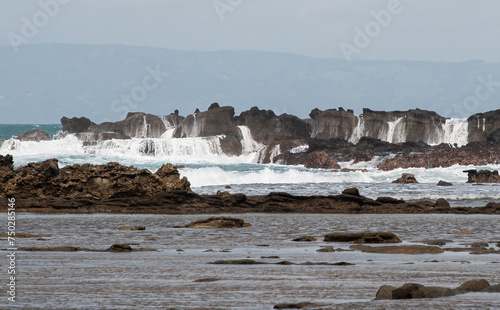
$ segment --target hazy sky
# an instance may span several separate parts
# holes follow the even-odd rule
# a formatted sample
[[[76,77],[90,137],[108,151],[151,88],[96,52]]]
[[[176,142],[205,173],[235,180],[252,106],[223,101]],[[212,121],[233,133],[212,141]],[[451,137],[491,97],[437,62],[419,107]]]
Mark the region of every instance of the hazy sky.
[[[0,45],[32,43],[79,43],[94,44],[113,43],[150,46],[186,50],[252,50],[285,52],[325,58],[378,59],[390,60],[395,59],[445,61],[462,61],[477,59],[489,62],[500,62],[500,1],[496,0],[318,0],[14,0],[0,0]],[[35,33],[27,31],[26,21],[37,25]],[[49,14],[43,14],[44,3]]]

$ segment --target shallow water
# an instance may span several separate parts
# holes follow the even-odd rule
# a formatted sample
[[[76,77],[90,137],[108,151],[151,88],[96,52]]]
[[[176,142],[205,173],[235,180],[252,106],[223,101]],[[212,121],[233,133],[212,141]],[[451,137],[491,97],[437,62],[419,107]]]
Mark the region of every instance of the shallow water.
[[[155,248],[155,252],[112,253],[106,252],[17,252],[18,301],[12,308],[67,309],[128,309],[132,308],[185,309],[270,309],[277,303],[310,301],[335,309],[398,309],[402,308],[437,309],[494,309],[500,299],[500,293],[476,293],[431,300],[373,301],[378,288],[385,284],[399,286],[407,282],[450,287],[455,287],[468,280],[483,278],[494,284],[500,283],[500,254],[472,255],[467,252],[417,255],[376,254],[356,252],[319,253],[315,251],[325,245],[348,250],[349,244],[322,242],[323,236],[331,232],[392,231],[403,240],[403,244],[419,244],[428,239],[446,239],[451,241],[444,247],[463,247],[475,241],[488,241],[493,248],[500,239],[498,227],[500,216],[483,215],[341,215],[269,214],[246,214],[232,215],[253,224],[251,228],[239,229],[183,229],[174,227],[208,217],[207,215],[55,215],[17,214],[17,232],[52,235],[44,238],[17,239],[17,246],[75,246],[96,249],[106,249],[114,243],[129,243],[135,248]],[[249,258],[265,262],[290,261],[295,263],[312,262],[351,262],[354,266],[252,265],[214,265],[209,263],[218,260]],[[292,242],[293,238],[306,234],[316,236],[319,241],[302,243]],[[112,230],[124,225],[130,226],[143,225],[148,228],[144,231],[124,231]],[[216,282],[193,282],[204,278],[218,278]],[[449,232],[469,230],[468,235],[456,235]],[[261,256],[275,256],[280,259],[261,259]],[[4,223],[7,217],[3,214],[0,218]],[[4,267],[7,262],[4,258],[0,263]]]

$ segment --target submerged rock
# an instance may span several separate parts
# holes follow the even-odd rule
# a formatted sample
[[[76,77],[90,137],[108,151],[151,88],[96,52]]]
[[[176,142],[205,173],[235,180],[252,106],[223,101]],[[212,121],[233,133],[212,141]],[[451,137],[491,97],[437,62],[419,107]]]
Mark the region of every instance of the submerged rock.
[[[252,226],[244,221],[245,220],[229,217],[212,217],[207,219],[196,221],[188,224],[183,228],[245,228]]]
[[[291,241],[301,242],[305,242],[316,241],[318,240],[313,236],[302,236],[297,238],[296,238]]]
[[[118,228],[118,230],[131,231],[146,230],[146,227],[144,226],[122,226]]]
[[[388,232],[377,232],[373,233],[369,232],[364,232],[360,233],[333,233],[325,235],[324,241],[331,242],[343,242],[366,243],[398,243],[402,242],[394,233]]]
[[[437,184],[437,186],[451,186],[454,184],[444,181],[440,180]]]
[[[444,253],[444,250],[436,246],[411,245],[393,246],[380,246],[374,247],[363,245],[354,245],[349,248],[354,250],[358,250],[362,252],[368,253],[389,254],[412,254],[410,255],[419,254],[439,254]]]

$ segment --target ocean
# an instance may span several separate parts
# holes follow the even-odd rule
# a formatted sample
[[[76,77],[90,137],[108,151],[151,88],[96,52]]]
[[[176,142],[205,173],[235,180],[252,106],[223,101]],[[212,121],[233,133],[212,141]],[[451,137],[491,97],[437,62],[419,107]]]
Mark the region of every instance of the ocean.
[[[0,155],[13,154],[16,167],[57,157],[60,167],[75,164],[105,164],[109,162],[116,162],[141,169],[148,169],[154,172],[163,164],[168,163],[181,166],[180,173],[188,178],[194,191],[200,194],[214,194],[219,190],[225,190],[231,193],[243,193],[249,195],[263,195],[273,192],[286,192],[296,195],[335,195],[350,187],[357,187],[362,195],[375,199],[381,196],[388,196],[409,201],[447,199],[452,206],[483,206],[490,202],[500,202],[500,184],[486,184],[478,185],[466,183],[468,175],[462,171],[469,169],[484,169],[495,170],[500,169],[500,165],[476,166],[457,166],[428,169],[421,168],[399,169],[388,171],[380,171],[375,167],[385,158],[377,157],[371,161],[354,164],[350,162],[340,162],[341,168],[364,169],[368,171],[336,172],[326,169],[308,169],[301,166],[288,166],[276,164],[259,164],[259,145],[249,138],[243,141],[246,150],[242,156],[230,157],[223,154],[217,137],[173,139],[171,130],[158,139],[144,138],[135,138],[127,140],[115,140],[101,141],[94,145],[87,145],[72,135],[61,136],[61,125],[0,125],[0,137],[6,139],[0,147]],[[57,139],[51,141],[33,142],[23,142],[11,138],[34,128],[43,129]],[[414,174],[419,183],[410,185],[392,184],[403,172]],[[440,180],[451,182],[453,186],[445,187],[435,186]],[[304,147],[296,151],[305,151]]]
[[[466,281],[483,278],[494,284],[500,283],[499,254],[473,255],[467,251],[445,251],[451,248],[470,248],[473,242],[489,242],[491,249],[499,250],[498,215],[378,214],[345,215],[341,214],[230,214],[251,224],[252,228],[203,230],[175,228],[212,215],[37,214],[17,213],[16,218],[16,232],[33,234],[33,238],[17,238],[16,267],[17,302],[8,304],[10,309],[129,309],[138,307],[146,309],[269,309],[280,303],[315,302],[327,309],[498,309],[499,293],[473,293],[436,299],[390,300],[373,301],[378,288],[383,285],[399,286],[409,282],[432,286],[456,287]],[[238,157],[229,157],[222,154],[216,138],[197,138],[173,139],[168,136],[157,139],[110,140],[88,145],[71,135],[61,135],[59,125],[0,125],[0,133],[5,140],[0,147],[0,155],[13,154],[16,167],[57,157],[60,166],[89,163],[102,164],[112,161],[155,172],[164,163],[180,164],[179,172],[188,178],[195,193],[214,194],[219,190],[250,195],[262,195],[272,192],[286,192],[297,195],[335,195],[350,187],[357,187],[362,195],[372,198],[388,196],[410,201],[446,199],[454,206],[483,206],[490,202],[500,202],[500,184],[467,185],[465,169],[500,169],[499,165],[479,166],[455,166],[446,168],[379,171],[375,166],[384,158],[377,158],[365,163],[341,162],[342,168],[363,169],[368,171],[341,172],[275,164],[259,164],[258,145],[247,139],[245,153]],[[322,241],[324,235],[333,232],[357,232],[362,231],[392,231],[403,241],[402,245],[425,245],[430,240],[446,241],[444,253],[414,255],[364,253],[350,250],[351,244]],[[41,142],[21,142],[11,138],[35,127],[45,130],[57,139]],[[117,243],[128,244],[136,249],[150,248],[155,250],[126,253],[99,252]],[[61,246],[78,247],[91,250],[69,252],[51,251],[26,251],[22,247],[57,247]],[[214,260],[251,259],[264,264],[254,265],[213,265]],[[390,183],[404,172],[414,174],[421,183],[404,185]],[[302,235],[313,235],[318,241],[300,243],[291,240]],[[345,266],[300,265],[307,262],[351,263]],[[123,231],[115,229],[124,226],[146,226],[145,231]],[[5,258],[0,264],[4,266],[8,252],[4,244],[0,249],[0,255]],[[336,252],[324,253],[316,251],[325,246],[332,246]],[[454,186],[442,187],[436,185],[439,180],[451,181]],[[2,213],[0,221],[7,223],[7,213]],[[285,260],[294,264],[275,264]],[[144,152],[145,145],[154,152]]]

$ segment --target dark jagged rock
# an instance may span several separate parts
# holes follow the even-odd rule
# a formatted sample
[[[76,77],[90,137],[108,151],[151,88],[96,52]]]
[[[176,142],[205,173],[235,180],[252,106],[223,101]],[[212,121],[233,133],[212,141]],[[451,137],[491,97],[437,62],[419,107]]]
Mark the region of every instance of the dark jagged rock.
[[[366,243],[398,243],[402,242],[394,233],[386,232],[378,232],[374,233],[368,232],[361,233],[333,233],[325,235],[324,241],[331,242],[343,242]]]
[[[188,224],[183,228],[244,228],[251,227],[251,225],[243,220],[235,218],[227,217],[212,217],[207,219],[196,221]]]
[[[310,138],[311,130],[311,125],[307,122],[295,116],[287,114],[283,114],[278,116],[271,110],[261,110],[256,107],[252,107],[250,110],[242,112],[239,116],[235,118],[235,124],[247,126],[250,130],[253,138],[258,142],[268,145],[280,141],[304,139]]]
[[[140,170],[115,163],[104,165],[72,165],[59,169],[57,160],[53,159],[40,163],[32,163],[14,170],[12,155],[0,156],[0,178],[3,182],[0,188],[0,197],[16,197],[16,211],[21,212],[50,213],[133,213],[156,214],[219,214],[256,212],[261,213],[307,213],[330,214],[415,214],[436,213],[459,214],[500,214],[500,203],[490,203],[483,207],[459,207],[443,209],[435,208],[435,203],[427,201],[408,203],[394,199],[380,199],[376,201],[366,197],[347,194],[324,196],[297,196],[286,193],[273,192],[262,196],[247,196],[243,194],[197,195],[190,190],[187,178],[180,179],[178,170],[169,164],[163,166],[155,173],[145,170]],[[7,211],[7,204],[0,205],[0,212]]]
[[[404,184],[419,183],[416,179],[414,175],[412,174],[403,173],[401,177],[393,181],[392,183]]]
[[[65,198],[85,198],[104,199],[124,197],[140,197],[162,194],[174,191],[190,192],[189,183],[186,178],[180,179],[178,171],[170,164],[164,165],[154,174],[147,170],[137,170],[136,168],[123,166],[117,163],[110,163],[96,166],[88,164],[67,166],[59,170],[57,159],[52,159],[39,163],[31,163],[24,167],[18,168],[9,175],[8,180],[0,189],[0,196],[14,196],[18,198],[31,198],[35,197],[44,198],[54,197]]]
[[[79,118],[75,117],[71,118],[63,117],[61,118],[62,130],[63,131],[71,133],[80,133],[85,132],[92,126],[97,124],[94,123],[89,119],[85,117],[81,117]]]
[[[449,167],[457,164],[465,166],[470,165],[478,166],[492,164],[500,162],[500,145],[493,143],[470,143],[465,146],[458,148],[445,144],[438,145],[435,149],[425,153],[417,154],[406,153],[386,160],[377,166],[378,169],[386,171],[398,168],[426,168]]]
[[[437,186],[451,186],[454,184],[444,181],[440,180],[437,184]]]
[[[466,170],[463,172],[468,173],[468,179],[467,183],[500,183],[500,178],[499,174],[497,170],[492,171],[488,170]]]
[[[316,151],[309,154],[308,154],[307,158],[305,162],[305,167],[308,168],[313,168],[334,169],[340,169],[341,167],[336,161],[329,157],[327,153],[323,151]]]
[[[52,140],[52,137],[46,132],[40,129],[36,129],[29,131],[22,134],[18,137],[19,140],[24,141],[33,141],[37,142],[44,141],[48,141]]]

